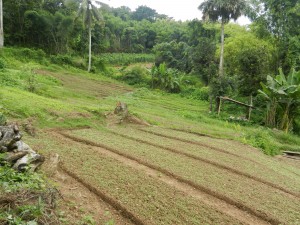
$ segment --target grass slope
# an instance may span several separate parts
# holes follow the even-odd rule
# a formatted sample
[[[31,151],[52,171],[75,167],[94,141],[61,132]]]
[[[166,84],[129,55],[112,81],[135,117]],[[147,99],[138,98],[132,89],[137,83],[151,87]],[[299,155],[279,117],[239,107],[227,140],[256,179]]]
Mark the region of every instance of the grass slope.
[[[218,197],[223,196],[227,202],[274,224],[281,222],[288,224],[300,224],[299,206],[300,178],[300,168],[293,162],[289,163],[263,154],[275,155],[282,150],[299,150],[300,138],[297,136],[256,126],[244,125],[226,121],[209,114],[207,102],[183,98],[178,95],[143,88],[135,89],[123,83],[118,82],[101,73],[90,74],[84,71],[66,65],[62,66],[54,65],[39,51],[19,49],[2,49],[0,55],[4,66],[0,69],[0,112],[7,118],[20,124],[30,121],[39,131],[38,138],[25,137],[26,142],[47,155],[52,152],[60,154],[65,165],[77,176],[124,207],[139,219],[148,224],[240,224],[237,217],[228,215],[186,194],[172,186],[159,181],[159,173],[171,174],[176,181],[184,181],[187,186],[194,184]],[[46,130],[50,128],[73,128],[87,126],[93,129],[68,131],[69,135],[104,145],[126,157],[137,159],[157,171],[158,177],[145,175],[144,172],[119,162],[114,158],[106,155],[98,148],[73,141]],[[131,113],[156,126],[141,129],[129,126],[109,127],[105,115],[113,111],[118,101],[126,102]],[[119,72],[111,68],[110,73]]]

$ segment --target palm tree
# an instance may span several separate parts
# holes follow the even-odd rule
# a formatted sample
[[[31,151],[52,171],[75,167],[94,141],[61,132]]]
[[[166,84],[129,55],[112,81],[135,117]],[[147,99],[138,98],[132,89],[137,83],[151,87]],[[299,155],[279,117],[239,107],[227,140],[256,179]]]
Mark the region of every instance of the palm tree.
[[[219,21],[221,22],[221,51],[220,55],[219,72],[219,76],[223,76],[224,74],[224,39],[224,26],[232,19],[236,21],[244,12],[246,10],[247,4],[246,0],[207,0],[200,4],[201,5],[197,8],[202,11],[203,15],[203,20],[209,20],[214,22]]]
[[[0,48],[2,48],[4,44],[4,40],[3,27],[3,7],[2,0],[0,0]]]
[[[100,15],[97,7],[93,4],[91,0],[82,0],[80,6],[79,10],[78,15],[82,15],[84,18],[84,25],[88,28],[89,38],[89,55],[88,72],[90,72],[91,68],[91,62],[92,54],[91,49],[92,43],[91,34],[92,24],[94,19],[98,21],[102,20],[102,19],[101,15]],[[102,4],[101,2],[97,1],[94,2],[98,4]]]

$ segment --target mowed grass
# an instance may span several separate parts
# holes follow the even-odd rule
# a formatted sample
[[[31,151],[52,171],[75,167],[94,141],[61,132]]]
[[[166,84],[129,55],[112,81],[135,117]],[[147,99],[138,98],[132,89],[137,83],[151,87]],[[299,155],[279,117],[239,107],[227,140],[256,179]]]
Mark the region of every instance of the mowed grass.
[[[129,167],[114,159],[102,154],[95,148],[74,142],[66,140],[48,133],[43,133],[37,138],[26,138],[29,144],[35,148],[42,149],[41,152],[47,155],[54,152],[59,154],[65,166],[71,171],[94,187],[98,189],[116,200],[144,222],[147,224],[240,224],[239,222],[198,201],[150,176],[145,176],[144,172]]]
[[[87,139],[109,147],[143,160],[151,164],[167,170],[184,178],[210,189],[227,197],[243,204],[257,211],[262,212],[288,224],[295,224],[299,223],[300,216],[299,207],[299,197],[295,197],[256,181],[251,180],[238,175],[216,167],[212,165],[202,162],[146,144],[137,142],[129,139],[112,134],[104,130],[82,130],[69,132],[76,136]],[[288,186],[285,187],[299,192],[300,188],[299,183],[287,178]],[[282,209],[289,209],[283,211]]]

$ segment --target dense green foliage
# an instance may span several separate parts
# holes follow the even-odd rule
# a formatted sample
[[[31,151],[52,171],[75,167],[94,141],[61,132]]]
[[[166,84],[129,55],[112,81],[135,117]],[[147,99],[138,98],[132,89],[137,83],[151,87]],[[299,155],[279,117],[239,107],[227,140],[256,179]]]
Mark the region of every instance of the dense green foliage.
[[[209,94],[212,103],[215,97],[222,95],[244,99],[250,96],[254,96],[254,105],[261,105],[260,98],[256,96],[261,82],[267,82],[267,75],[274,74],[281,65],[285,75],[293,68],[299,71],[299,3],[294,0],[284,1],[263,0],[249,1],[222,1],[214,0],[206,1],[198,7],[204,12],[204,17],[216,23],[206,23],[196,19],[191,21],[176,21],[165,15],[158,14],[155,10],[143,5],[133,11],[127,7],[114,8],[102,3],[100,8],[86,6],[87,1],[67,0],[44,0],[14,1],[3,0],[5,46],[25,46],[15,54],[13,48],[8,52],[23,62],[28,62],[32,60],[46,66],[54,63],[68,68],[75,67],[81,69],[86,68],[89,61],[86,54],[89,44],[89,32],[92,36],[93,64],[91,68],[92,73],[102,72],[109,76],[120,79],[130,84],[161,89],[170,92],[179,92],[186,97],[207,100]],[[10,68],[5,72],[8,62],[5,58],[0,58],[1,84],[12,87],[20,87],[24,90],[36,93],[45,93],[40,76],[34,74],[34,69],[23,69],[24,73],[18,73]],[[226,40],[224,46],[224,77],[218,77],[218,72],[220,53],[223,45],[220,39],[220,27],[224,28],[224,35]],[[242,14],[247,14],[254,22],[246,28],[232,23],[226,24],[232,19],[236,19]],[[155,66],[152,71],[138,67],[132,68],[125,68],[132,63],[141,63],[155,62]],[[109,68],[110,65],[124,66],[117,73]],[[102,14],[102,20],[92,22],[91,17],[98,18]],[[255,122],[262,124],[263,120],[254,117]],[[17,79],[12,79],[8,74],[14,74]],[[234,109],[229,111],[235,115]],[[293,126],[295,132],[298,126]],[[31,48],[42,49],[35,51]],[[288,24],[284,19],[288,17]]]
[[[278,128],[286,131],[287,132],[292,129],[293,125],[295,125],[295,119],[299,116],[300,112],[300,72],[292,70],[286,78],[281,69],[279,74],[275,77],[268,76],[267,80],[267,84],[261,83],[263,89],[259,91],[265,98],[267,101],[267,105],[266,124],[269,126]]]

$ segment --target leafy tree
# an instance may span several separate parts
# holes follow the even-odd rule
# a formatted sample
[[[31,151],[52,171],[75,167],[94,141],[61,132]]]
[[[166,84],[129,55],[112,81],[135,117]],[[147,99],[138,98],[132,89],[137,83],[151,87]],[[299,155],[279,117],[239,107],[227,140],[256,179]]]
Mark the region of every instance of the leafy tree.
[[[4,40],[3,27],[3,4],[2,0],[0,0],[0,48],[2,48],[4,44]]]
[[[158,44],[154,47],[154,51],[156,55],[156,59],[155,61],[156,65],[159,65],[166,62],[166,66],[180,70],[180,71],[189,72],[191,71],[190,54],[190,47],[187,43],[183,42],[180,42],[172,41],[168,43],[165,42]]]
[[[263,21],[265,22],[260,25],[268,30],[272,36],[274,36],[276,41],[275,44],[277,47],[277,67],[275,68],[281,67],[286,74],[292,68],[299,67],[300,62],[299,58],[300,50],[300,3],[298,0],[256,0],[263,6],[258,14],[255,19],[256,23]]]
[[[156,10],[153,9],[149,7],[145,6],[140,6],[133,12],[132,17],[133,20],[141,21],[145,19],[145,20],[149,20],[150,22],[154,22],[155,18],[156,18],[157,14]]]
[[[215,26],[210,26],[204,25],[201,21],[197,20],[193,20],[188,24],[189,28],[189,34],[190,38],[189,43],[191,46],[191,50],[192,68],[194,72],[200,75],[200,77],[205,84],[208,85],[213,76],[217,75],[217,66],[215,61],[216,43],[215,36],[216,38],[216,31]]]
[[[25,39],[24,41],[25,35],[24,36],[25,17],[25,12],[30,10],[31,11],[37,11],[41,9],[42,4],[42,0],[32,0],[28,1],[14,0],[2,0],[3,2],[3,20],[7,22],[5,22],[5,27],[3,27],[5,36],[6,44],[16,44],[20,45],[23,44],[24,46]]]
[[[236,20],[243,14],[247,7],[246,0],[207,0],[200,4],[201,5],[197,8],[202,11],[204,20],[210,20],[214,22],[219,21],[221,22],[221,47],[220,56],[219,71],[219,75],[222,76],[224,75],[224,30],[225,24],[229,22],[231,19]]]
[[[119,17],[120,18],[124,21],[126,21],[130,20],[130,19],[132,15],[131,9],[130,8],[125,6],[123,6],[116,8],[112,9],[112,12],[115,17]]]
[[[50,32],[54,40],[54,46],[55,53],[63,53],[67,51],[68,47],[68,45],[69,37],[73,28],[73,21],[72,17],[68,16],[65,16],[57,11],[55,14],[50,16],[49,20],[51,27],[51,28]]]
[[[226,73],[231,76],[235,77],[237,85],[239,91],[242,95],[247,96],[255,94],[260,87],[260,82],[265,82],[267,75],[268,74],[272,73],[272,67],[275,66],[273,56],[275,51],[274,48],[268,41],[257,38],[252,32],[247,32],[246,28],[236,25],[232,24],[228,24],[226,27],[227,40],[224,47],[225,49],[224,58],[227,63],[226,68]]]
[[[52,14],[54,14],[59,11],[63,8],[65,8],[64,1],[65,0],[44,0],[43,3],[42,8],[47,11],[51,13]]]
[[[83,15],[84,19],[84,23],[87,28],[88,28],[89,50],[89,58],[88,67],[88,71],[89,73],[91,69],[92,51],[91,52],[92,45],[92,33],[91,35],[93,19],[100,21],[102,17],[100,15],[98,10],[95,5],[93,5],[91,0],[82,0],[81,3],[79,11],[79,15]],[[101,4],[101,2],[96,1],[97,4]]]

